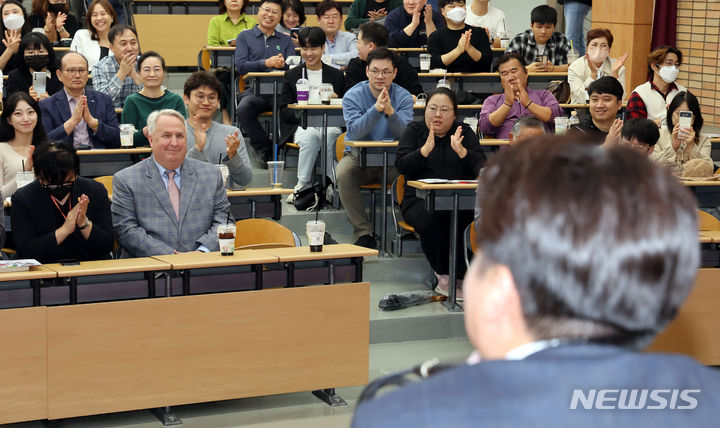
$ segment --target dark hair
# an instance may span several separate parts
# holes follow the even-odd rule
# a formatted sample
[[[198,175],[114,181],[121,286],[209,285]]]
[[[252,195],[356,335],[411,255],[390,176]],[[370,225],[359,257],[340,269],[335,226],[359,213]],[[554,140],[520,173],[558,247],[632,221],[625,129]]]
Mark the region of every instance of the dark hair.
[[[140,56],[137,62],[137,68],[139,71],[141,66],[145,60],[151,57],[158,58],[160,61],[163,71],[165,71],[166,67],[164,59],[160,54],[155,51],[147,51]]]
[[[117,24],[112,26],[109,32],[108,37],[110,44],[114,43],[115,38],[125,33],[125,31],[130,30],[135,36],[138,40],[138,35],[137,31],[135,27],[124,24]]]
[[[37,49],[41,46],[47,50],[48,54],[48,69],[53,73],[57,68],[57,58],[51,42],[49,40],[44,34],[36,32],[29,32],[22,37],[17,54],[18,67],[29,73],[29,69],[24,58],[25,51],[31,49]]]
[[[449,4],[454,3],[461,3],[466,4],[466,0],[439,0],[438,4],[438,8],[441,10],[442,9]]]
[[[600,38],[606,38],[609,47],[611,48],[614,40],[614,37],[609,29],[605,29],[595,28],[597,29],[592,29],[588,31],[586,38],[586,44],[588,45],[593,39]]]
[[[216,92],[220,96],[222,85],[214,73],[204,70],[193,72],[190,76],[189,76],[184,85],[183,92],[185,96],[190,97],[191,92],[201,86],[207,86]]]
[[[621,136],[628,140],[635,138],[641,143],[651,146],[654,146],[660,138],[660,136],[657,124],[653,121],[649,119],[640,118],[636,118],[625,122],[621,130]]]
[[[289,8],[298,15],[299,19],[299,25],[305,24],[306,18],[303,4],[298,0],[282,0],[282,14],[284,15],[285,11]],[[281,15],[280,24],[286,28],[290,28],[284,23],[284,16]]]
[[[225,4],[225,0],[218,0],[219,15],[227,12],[227,8]],[[245,14],[246,8],[249,2],[249,0],[243,0],[243,3],[241,7],[241,14]]]
[[[682,52],[674,47],[666,46],[662,46],[655,49],[648,54],[647,60],[648,70],[651,77],[655,71],[652,69],[652,65],[661,64],[665,59],[668,53],[674,53],[678,58],[678,62],[682,64]]]
[[[326,39],[325,34],[321,28],[317,27],[302,27],[298,33],[298,37],[299,47],[304,47],[308,48],[317,47],[321,47],[325,45]]]
[[[383,60],[388,59],[392,61],[393,68],[397,68],[398,60],[395,54],[390,50],[386,47],[380,47],[368,53],[367,58],[368,67],[373,60]]]
[[[501,65],[512,60],[517,60],[521,64],[523,71],[527,72],[526,71],[526,63],[524,58],[518,52],[512,51],[503,54],[498,61],[497,66],[498,71],[500,66]]]
[[[90,66],[89,65],[87,58],[81,53],[76,51],[65,51],[60,57],[58,61],[58,69],[61,69],[63,64],[64,59],[69,55],[74,54],[72,55],[77,55],[83,58],[86,64],[86,66]]]
[[[616,96],[617,101],[621,101],[624,93],[623,87],[617,79],[611,76],[604,76],[594,81],[588,86],[587,91],[588,95],[592,95],[593,93],[600,94],[607,94]]]
[[[5,4],[0,5],[0,34],[4,37],[5,32],[7,29],[4,24],[3,20],[1,19],[3,10],[5,6],[10,5],[14,5],[18,6],[21,10],[22,14],[24,18],[24,23],[21,29],[21,35],[24,35],[32,30],[31,25],[29,21],[27,12],[23,5],[19,1],[15,0],[6,0]]]
[[[90,31],[92,40],[99,40],[99,36],[91,21],[94,8],[99,5],[112,17],[111,28],[117,24],[118,24],[118,18],[113,6],[106,0],[93,0],[88,7],[85,17],[86,25],[87,29]]]
[[[43,18],[43,21],[49,10],[49,0],[32,0],[31,5],[31,13],[39,16]],[[62,4],[64,7],[62,12],[68,14],[68,0],[64,0]]]
[[[380,47],[387,46],[389,35],[386,27],[378,22],[369,21],[362,24],[358,27],[358,34],[362,33],[362,39],[364,43],[374,43],[376,48]]]
[[[557,12],[554,8],[547,5],[540,5],[531,10],[531,25],[535,23],[542,24],[550,24],[557,25]]]
[[[68,142],[62,142],[56,141],[42,144],[35,149],[32,156],[35,176],[44,180],[53,185],[59,185],[65,182],[67,175],[72,171],[79,176],[79,158],[74,147]]]
[[[432,98],[437,95],[443,95],[448,96],[450,100],[453,107],[454,113],[457,117],[458,111],[458,105],[457,96],[454,91],[444,87],[439,87],[432,90],[428,92],[426,102],[426,107]]]
[[[282,0],[260,0],[258,7],[259,7],[266,3],[271,3],[279,5],[281,8],[281,16],[282,14]]]
[[[654,164],[644,155],[626,146],[614,146],[606,149],[575,140],[576,136],[569,135],[563,138],[548,136],[525,141],[494,156],[481,175],[477,202],[482,214],[478,227],[479,268],[482,273],[494,263],[509,267],[518,291],[526,324],[535,340],[555,338],[580,338],[611,342],[638,347],[646,345],[674,316],[692,288],[699,263],[697,204],[690,191],[662,168]]]
[[[330,10],[335,9],[339,12],[342,21],[342,8],[340,4],[333,0],[323,0],[315,6],[317,18],[320,17]]]
[[[32,109],[36,112],[37,117],[37,121],[33,132],[33,136],[31,144],[37,146],[47,141],[46,133],[42,122],[41,111],[37,102],[26,92],[16,92],[7,97],[4,108],[0,117],[0,140],[6,142],[15,138],[15,129],[10,125],[8,121],[20,101],[24,101],[28,103]]]
[[[673,122],[673,114],[683,102],[687,103],[688,108],[693,114],[694,119],[692,127],[695,132],[695,142],[699,141],[700,133],[704,123],[698,99],[690,91],[682,91],[675,95],[675,96],[668,107],[666,121],[667,127],[671,134],[675,125]]]

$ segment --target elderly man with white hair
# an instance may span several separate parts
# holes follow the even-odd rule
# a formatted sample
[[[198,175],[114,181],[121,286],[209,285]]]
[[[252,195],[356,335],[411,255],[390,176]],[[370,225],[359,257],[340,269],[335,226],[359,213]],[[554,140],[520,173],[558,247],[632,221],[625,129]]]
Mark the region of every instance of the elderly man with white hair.
[[[152,112],[147,121],[149,133],[148,139],[152,148],[152,156],[115,174],[113,181],[113,199],[111,208],[114,230],[120,244],[131,256],[137,257],[198,251],[217,251],[219,247],[216,231],[218,224],[233,220],[230,213],[230,207],[219,169],[214,165],[186,157],[187,149],[185,120],[178,112],[168,109]]]

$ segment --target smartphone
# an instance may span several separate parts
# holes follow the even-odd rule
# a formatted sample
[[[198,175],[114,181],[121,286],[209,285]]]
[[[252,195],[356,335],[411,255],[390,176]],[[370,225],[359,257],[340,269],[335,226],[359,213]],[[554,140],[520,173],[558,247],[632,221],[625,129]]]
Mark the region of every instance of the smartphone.
[[[547,55],[541,54],[543,55],[537,55],[536,58],[536,62],[543,63],[545,63],[547,60]]]
[[[80,265],[80,263],[78,260],[74,259],[60,259],[58,262],[63,266],[71,266]]]
[[[236,44],[236,40],[237,39],[234,38],[226,40],[227,45],[230,46],[235,46]]]
[[[33,87],[35,91],[38,95],[46,93],[46,80],[47,76],[45,72],[33,72],[32,80],[33,82]]]
[[[681,128],[690,128],[692,127],[692,123],[693,113],[690,111],[679,111],[679,118],[678,123]]]
[[[300,28],[296,27],[290,29],[291,34],[291,38],[292,36],[297,37],[298,31],[299,33]]]

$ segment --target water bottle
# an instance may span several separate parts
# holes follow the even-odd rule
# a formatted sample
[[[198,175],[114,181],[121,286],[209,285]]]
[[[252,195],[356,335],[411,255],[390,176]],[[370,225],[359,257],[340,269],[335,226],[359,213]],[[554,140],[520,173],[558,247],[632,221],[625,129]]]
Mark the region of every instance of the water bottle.
[[[577,118],[577,113],[576,111],[572,111],[568,123],[568,128],[572,128],[574,126],[579,125],[580,122],[578,116]]]

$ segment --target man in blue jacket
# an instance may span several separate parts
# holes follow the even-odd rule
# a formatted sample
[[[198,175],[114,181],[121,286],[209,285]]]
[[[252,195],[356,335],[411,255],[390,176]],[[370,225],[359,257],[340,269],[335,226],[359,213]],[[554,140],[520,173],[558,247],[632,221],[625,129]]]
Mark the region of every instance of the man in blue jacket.
[[[369,80],[358,83],[346,92],[343,98],[343,115],[347,130],[345,140],[350,141],[373,140],[371,141],[398,140],[413,117],[413,99],[409,92],[393,82],[397,72],[397,58],[389,49],[382,47],[374,50],[368,54],[366,72]],[[370,223],[367,218],[360,190],[361,185],[380,181],[381,167],[359,168],[357,156],[355,158],[347,147],[345,154],[336,167],[337,182],[340,199],[353,226],[357,245],[375,249],[376,243]],[[389,183],[398,176],[395,168],[389,168],[388,173]]]
[[[75,52],[68,52],[60,59],[60,67],[57,71],[58,78],[63,84],[63,90],[57,92],[50,97],[40,101],[39,106],[42,113],[42,121],[49,139],[59,141],[66,141],[72,143],[75,148],[112,148],[120,146],[119,126],[112,99],[109,95],[86,88],[89,75],[88,62],[82,54]]]
[[[720,397],[720,372],[679,354],[640,353],[673,318],[692,288],[699,265],[700,248],[697,241],[697,205],[691,193],[671,175],[631,148],[616,146],[605,149],[569,138],[548,137],[524,142],[493,157],[481,175],[478,196],[481,213],[476,254],[464,281],[466,330],[475,350],[466,363],[358,406],[353,427],[608,427],[716,426]]]

